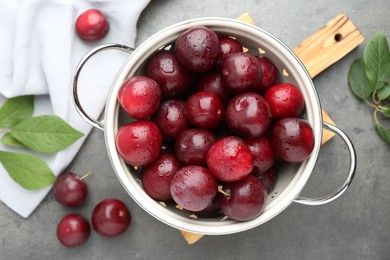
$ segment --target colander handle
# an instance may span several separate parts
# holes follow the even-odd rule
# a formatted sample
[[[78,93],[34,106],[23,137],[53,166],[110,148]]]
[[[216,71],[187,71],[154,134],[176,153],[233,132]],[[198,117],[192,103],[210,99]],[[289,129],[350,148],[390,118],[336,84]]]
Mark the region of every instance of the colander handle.
[[[73,77],[72,84],[72,96],[76,109],[79,114],[86,122],[95,127],[101,130],[104,130],[104,126],[102,122],[92,118],[86,113],[81,104],[78,95],[78,80],[80,73],[82,69],[85,64],[92,56],[101,51],[114,49],[123,51],[129,53],[133,53],[134,49],[128,46],[122,44],[112,43],[108,43],[110,44],[105,44],[97,47],[91,50],[84,55],[81,59],[77,67]]]
[[[342,185],[337,189],[331,193],[325,196],[316,198],[309,198],[299,196],[293,201],[300,204],[316,206],[317,205],[322,205],[330,202],[336,199],[342,195],[348,188],[352,182],[355,174],[356,168],[356,152],[354,147],[348,136],[339,128],[331,124],[324,122],[324,126],[341,137],[347,146],[350,156],[350,166],[348,174],[346,179]]]

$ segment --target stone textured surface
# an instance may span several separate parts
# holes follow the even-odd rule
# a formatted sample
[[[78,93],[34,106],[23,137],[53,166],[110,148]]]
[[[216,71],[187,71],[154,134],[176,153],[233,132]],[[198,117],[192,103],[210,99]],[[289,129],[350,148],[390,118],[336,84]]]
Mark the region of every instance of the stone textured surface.
[[[103,132],[94,130],[69,169],[81,174],[91,169],[94,174],[86,180],[91,190],[85,205],[73,209],[64,208],[55,201],[51,192],[28,220],[22,218],[0,203],[0,259],[356,259],[388,259],[390,252],[390,177],[388,173],[390,168],[390,146],[381,141],[373,129],[372,110],[353,96],[347,85],[347,75],[349,66],[354,59],[362,56],[364,43],[336,64],[315,78],[315,84],[323,107],[338,125],[350,136],[357,150],[358,162],[356,177],[351,187],[342,197],[327,205],[314,207],[293,204],[272,220],[250,231],[226,236],[206,236],[192,246],[187,245],[178,231],[154,219],[133,202],[121,186],[110,164],[105,147]],[[138,45],[154,33],[176,22],[190,18],[211,16],[235,18],[248,11],[262,28],[271,32],[292,48],[339,13],[345,12],[368,39],[377,31],[382,31],[390,38],[390,17],[388,13],[390,6],[389,0],[321,1],[251,0],[245,1],[222,0],[206,1],[172,0],[152,0],[139,21]],[[126,202],[132,212],[133,220],[130,230],[123,236],[113,239],[105,239],[93,232],[87,244],[79,248],[67,249],[58,243],[55,236],[57,223],[63,215],[76,211],[89,217],[95,204],[106,197],[117,197]],[[317,196],[332,191],[343,179],[348,167],[347,152],[340,138],[335,138],[322,148],[316,168],[302,193],[309,196]]]

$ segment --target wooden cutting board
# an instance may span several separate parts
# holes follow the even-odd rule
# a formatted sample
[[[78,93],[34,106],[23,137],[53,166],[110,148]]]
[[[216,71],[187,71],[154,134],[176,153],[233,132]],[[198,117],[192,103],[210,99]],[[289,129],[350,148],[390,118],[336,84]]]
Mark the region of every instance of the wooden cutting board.
[[[313,78],[330,66],[342,58],[364,41],[364,37],[358,29],[347,16],[347,15],[343,13],[338,15],[331,20],[322,28],[313,34],[296,47],[293,51],[303,63],[311,76]],[[194,244],[205,235],[201,234],[198,234],[180,230],[181,234],[188,244]],[[334,135],[334,133],[324,128],[322,139],[322,144],[323,144],[330,140]],[[237,19],[254,25],[256,24],[252,17],[247,13],[245,13]],[[323,121],[333,124],[335,124],[326,112],[322,109]]]

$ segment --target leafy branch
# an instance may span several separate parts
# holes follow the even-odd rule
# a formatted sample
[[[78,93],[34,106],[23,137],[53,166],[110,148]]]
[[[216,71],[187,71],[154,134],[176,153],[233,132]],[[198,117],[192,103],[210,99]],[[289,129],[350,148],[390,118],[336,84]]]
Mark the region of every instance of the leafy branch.
[[[76,130],[59,117],[52,115],[33,116],[34,106],[34,96],[20,96],[8,99],[0,108],[0,125],[3,135],[0,140],[5,145],[31,150],[43,154],[52,154],[61,151],[75,142],[84,135]],[[56,178],[49,166],[39,157],[33,154],[17,152],[0,151],[0,162],[14,181],[24,188],[34,190],[43,188],[54,183]]]
[[[389,80],[390,76],[390,52],[387,39],[383,33],[377,32],[368,42],[364,49],[363,58],[356,59],[352,63],[348,75],[348,82],[351,89],[356,96],[363,100],[374,109],[373,115],[375,124],[375,128],[380,137],[387,142],[390,143],[390,129],[387,129],[381,122],[378,113],[386,118],[390,118],[390,84]]]

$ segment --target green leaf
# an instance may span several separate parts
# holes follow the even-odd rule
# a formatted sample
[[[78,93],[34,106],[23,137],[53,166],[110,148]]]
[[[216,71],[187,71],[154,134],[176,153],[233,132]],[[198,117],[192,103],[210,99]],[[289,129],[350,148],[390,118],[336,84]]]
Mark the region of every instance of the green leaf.
[[[385,128],[382,124],[378,123],[376,125],[376,129],[378,133],[381,137],[384,140],[389,143],[390,143],[390,130]]]
[[[386,99],[390,96],[390,84],[387,82],[383,82],[383,87],[378,90],[377,93],[377,94],[379,101],[382,101]]]
[[[11,98],[4,102],[0,109],[0,128],[9,128],[18,123],[32,116],[34,108],[34,96],[21,96],[17,97]]]
[[[48,186],[52,184],[56,181],[56,177],[46,163],[40,158],[34,155],[22,153],[16,153],[10,152],[0,151],[0,160],[6,170],[12,179],[21,186],[26,189],[32,190],[36,190],[41,189]]]
[[[348,82],[351,89],[355,95],[364,100],[368,99],[372,91],[370,83],[366,75],[364,61],[361,59],[357,59],[352,62],[348,75]]]
[[[25,148],[27,147],[24,145],[16,139],[12,137],[13,136],[9,133],[7,133],[3,135],[3,136],[0,140],[3,144],[10,146]]]
[[[379,82],[383,81],[387,81],[390,75],[390,53],[388,43],[386,38],[384,34],[378,31],[370,40],[367,44],[364,49],[364,58],[366,73],[369,80],[371,84],[373,91],[379,90],[381,86],[384,86]]]
[[[10,134],[25,146],[37,152],[48,154],[57,152],[64,149],[76,141],[84,135],[73,128],[62,119],[60,117],[51,115],[44,115],[42,116],[33,117],[19,123],[11,128]]]

